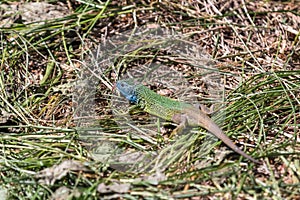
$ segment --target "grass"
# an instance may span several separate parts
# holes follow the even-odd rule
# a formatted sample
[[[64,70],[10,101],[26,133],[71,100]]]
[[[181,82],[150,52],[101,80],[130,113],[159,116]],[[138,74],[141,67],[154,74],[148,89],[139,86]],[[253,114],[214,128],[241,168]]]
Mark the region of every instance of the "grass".
[[[26,18],[21,9],[17,12],[8,12],[6,6],[4,13],[0,18],[0,45],[1,51],[0,80],[0,160],[1,176],[0,197],[11,199],[98,199],[105,198],[138,199],[296,199],[300,197],[299,169],[300,147],[299,143],[300,105],[299,5],[290,1],[224,2],[202,1],[196,2],[184,1],[119,3],[115,1],[107,1],[102,4],[97,1],[51,1],[41,15],[28,14],[32,19]],[[215,106],[216,112],[212,116],[232,140],[247,153],[263,161],[263,165],[256,165],[238,156],[201,128],[188,128],[181,135],[169,137],[175,125],[139,111],[130,109],[127,102],[114,91],[115,80],[126,76],[139,77],[145,85],[161,94],[192,103],[198,102]],[[158,23],[163,31],[158,34],[144,27],[156,27]],[[63,9],[53,17],[47,19],[50,10]],[[13,6],[17,1],[8,1],[0,4],[2,10],[5,3]],[[115,153],[122,156],[118,159],[110,154]],[[133,32],[145,31],[138,36]],[[171,30],[177,30],[175,36],[171,34]]]

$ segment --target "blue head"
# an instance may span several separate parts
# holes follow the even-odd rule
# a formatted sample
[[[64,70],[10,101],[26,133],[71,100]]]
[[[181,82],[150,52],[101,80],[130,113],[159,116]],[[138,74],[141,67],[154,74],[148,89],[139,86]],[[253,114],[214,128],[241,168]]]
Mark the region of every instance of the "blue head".
[[[119,92],[128,100],[132,103],[136,103],[138,102],[138,98],[136,92],[136,86],[132,80],[119,80],[118,82],[117,80],[116,86]]]

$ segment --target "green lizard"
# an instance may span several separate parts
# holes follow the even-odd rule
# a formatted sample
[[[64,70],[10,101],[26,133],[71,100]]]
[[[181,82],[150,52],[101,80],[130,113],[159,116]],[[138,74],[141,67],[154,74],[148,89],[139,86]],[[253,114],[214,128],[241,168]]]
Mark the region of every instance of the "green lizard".
[[[173,100],[167,97],[162,96],[156,93],[145,86],[141,84],[136,84],[130,79],[126,79],[117,81],[116,86],[120,93],[128,100],[132,103],[136,104],[144,111],[151,114],[162,118],[166,120],[175,122],[180,125],[173,131],[180,131],[186,127],[187,125],[192,126],[200,126],[204,128],[213,134],[220,139],[229,147],[236,152],[248,159],[256,163],[261,163],[255,159],[248,155],[240,149],[232,142],[228,136],[224,134],[220,128],[203,112],[190,104],[185,103]]]

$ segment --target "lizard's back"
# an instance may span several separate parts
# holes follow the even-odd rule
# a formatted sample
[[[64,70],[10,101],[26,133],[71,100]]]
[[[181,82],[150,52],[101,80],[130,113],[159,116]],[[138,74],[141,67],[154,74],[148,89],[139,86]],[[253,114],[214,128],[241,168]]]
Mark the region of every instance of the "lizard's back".
[[[139,100],[138,104],[142,106],[143,110],[149,113],[160,117],[167,120],[172,121],[172,116],[173,118],[174,114],[178,114],[182,113],[183,110],[188,107],[192,107],[190,106],[192,105],[177,101],[176,101],[170,98],[162,96],[156,93],[145,86],[141,85],[137,85],[136,88],[136,92]]]

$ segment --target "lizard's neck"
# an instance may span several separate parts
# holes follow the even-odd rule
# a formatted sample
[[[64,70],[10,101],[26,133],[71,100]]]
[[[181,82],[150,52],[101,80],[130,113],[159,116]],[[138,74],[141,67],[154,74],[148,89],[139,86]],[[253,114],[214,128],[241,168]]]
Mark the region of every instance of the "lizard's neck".
[[[126,99],[130,101],[132,103],[137,104],[138,102],[138,98],[135,92],[133,92],[133,93],[126,96]]]

